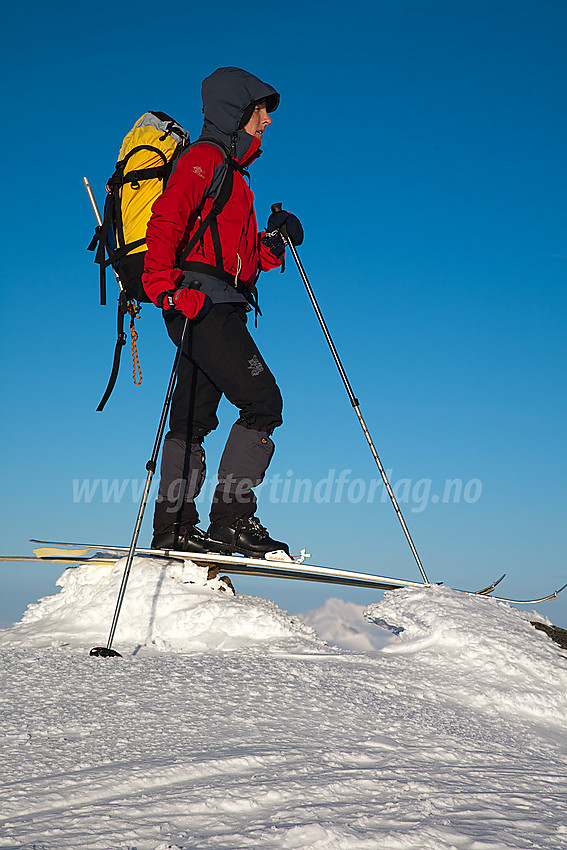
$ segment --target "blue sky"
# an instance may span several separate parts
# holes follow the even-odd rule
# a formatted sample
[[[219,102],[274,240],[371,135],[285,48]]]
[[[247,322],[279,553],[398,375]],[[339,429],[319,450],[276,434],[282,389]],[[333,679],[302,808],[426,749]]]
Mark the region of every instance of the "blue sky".
[[[155,309],[147,305],[138,324],[143,387],[133,387],[127,349],[117,387],[103,414],[94,412],[107,378],[114,342],[114,305],[99,307],[97,272],[86,249],[94,224],[81,179],[87,174],[100,201],[123,136],[147,108],[168,111],[196,137],[201,126],[200,83],[215,67],[237,64],[278,88],[283,98],[251,174],[258,218],[263,224],[274,200],[300,215],[306,234],[301,256],[429,577],[460,588],[480,588],[506,571],[505,593],[530,598],[566,582],[565,322],[567,254],[565,116],[567,6],[553,0],[401,0],[382,2],[264,4],[244,14],[239,6],[222,1],[204,9],[177,3],[159,21],[154,3],[139,2],[135,13],[106,2],[93,7],[63,3],[13,9],[2,49],[5,86],[3,249],[3,554],[28,554],[30,537],[128,544],[174,353]],[[254,334],[285,395],[285,424],[275,435],[277,449],[260,498],[259,515],[273,534],[311,552],[313,562],[413,578],[420,576],[391,506],[373,480],[379,476],[292,261],[285,272],[261,276],[262,318]],[[53,591],[58,566],[2,565],[0,622],[18,619],[28,602]],[[294,612],[316,607],[329,595],[369,603],[376,594],[313,584],[238,579],[238,590],[268,597]],[[210,480],[235,413],[224,404],[219,429],[206,442]],[[567,598],[537,607],[557,624],[567,626]],[[151,536],[151,503],[140,538],[146,546]]]

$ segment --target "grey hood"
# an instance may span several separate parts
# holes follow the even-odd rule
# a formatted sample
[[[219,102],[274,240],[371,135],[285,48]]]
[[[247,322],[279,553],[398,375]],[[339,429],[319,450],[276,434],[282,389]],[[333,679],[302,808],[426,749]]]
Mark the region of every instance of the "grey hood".
[[[235,67],[218,68],[202,82],[202,95],[204,122],[201,137],[218,139],[228,150],[234,149],[238,159],[242,158],[254,138],[240,129],[251,113],[250,107],[259,101],[266,100],[268,113],[274,111],[279,105],[280,95],[273,87],[263,82],[250,73]]]

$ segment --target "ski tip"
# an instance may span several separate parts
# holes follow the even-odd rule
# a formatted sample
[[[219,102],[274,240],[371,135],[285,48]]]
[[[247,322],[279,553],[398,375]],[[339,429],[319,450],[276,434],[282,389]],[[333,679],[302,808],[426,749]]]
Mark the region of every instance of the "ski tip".
[[[500,583],[506,576],[506,573],[502,575],[490,585],[482,590],[476,591],[477,595],[484,595],[488,596]]]
[[[67,558],[68,559],[86,557],[93,547],[88,547],[80,549],[72,549],[56,547],[43,547],[34,549],[33,548],[34,555],[39,559],[48,559],[51,557]]]
[[[121,658],[122,656],[120,653],[112,649],[105,647],[96,647],[91,649],[89,655],[96,657],[102,657],[106,658],[111,657],[117,657]]]

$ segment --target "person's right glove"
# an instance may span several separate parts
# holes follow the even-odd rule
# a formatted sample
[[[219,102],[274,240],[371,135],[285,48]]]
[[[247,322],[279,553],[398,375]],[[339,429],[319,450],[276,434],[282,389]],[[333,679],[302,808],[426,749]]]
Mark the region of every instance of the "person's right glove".
[[[212,302],[209,296],[197,290],[188,288],[181,288],[176,291],[172,298],[174,308],[193,321],[197,321],[203,318],[209,311],[212,305]]]
[[[196,321],[204,317],[209,311],[212,305],[210,297],[203,293],[198,289],[189,284],[184,284],[184,278],[180,277],[181,285],[177,289],[162,292],[156,302],[158,306],[167,311],[171,309],[177,310],[190,319]]]
[[[285,210],[281,210],[270,215],[266,227],[266,233],[262,240],[275,256],[280,256],[284,253],[285,244],[280,232],[280,228],[285,224],[288,235],[293,245],[301,245],[303,241],[304,235],[303,228],[297,216]]]

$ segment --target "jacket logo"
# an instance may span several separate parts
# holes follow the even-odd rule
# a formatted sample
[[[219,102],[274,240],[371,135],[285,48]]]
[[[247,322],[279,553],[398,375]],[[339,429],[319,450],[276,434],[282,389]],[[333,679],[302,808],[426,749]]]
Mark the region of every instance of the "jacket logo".
[[[194,173],[198,175],[199,177],[203,178],[205,177],[205,173],[203,169],[198,165],[194,165],[192,169]]]
[[[261,373],[264,369],[264,367],[256,354],[250,359],[248,361],[249,365],[248,367],[251,373],[252,377],[254,377]]]

